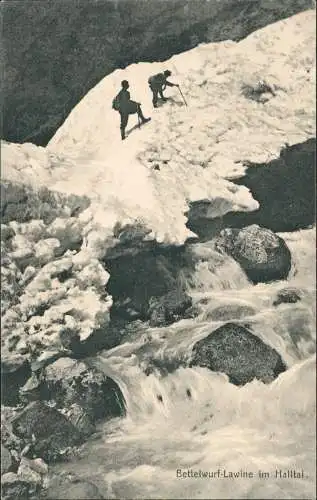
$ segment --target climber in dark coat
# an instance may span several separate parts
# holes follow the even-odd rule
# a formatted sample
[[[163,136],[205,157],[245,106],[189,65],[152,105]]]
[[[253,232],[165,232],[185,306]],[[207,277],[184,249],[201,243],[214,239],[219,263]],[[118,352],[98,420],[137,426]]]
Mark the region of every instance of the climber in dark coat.
[[[175,86],[178,87],[180,86],[178,84],[174,84],[168,81],[167,78],[172,74],[170,70],[166,70],[162,73],[159,73],[150,77],[148,80],[149,86],[153,94],[153,100],[152,98],[153,107],[157,107],[158,99],[158,94],[162,100],[164,101],[168,100],[164,97],[163,93],[163,90],[165,90],[166,86],[173,87]]]
[[[121,83],[122,88],[116,97],[118,104],[118,110],[120,114],[121,121],[120,125],[121,135],[122,140],[126,139],[125,138],[125,130],[128,123],[128,119],[130,114],[137,113],[139,119],[143,124],[150,120],[150,118],[145,118],[142,112],[140,103],[135,102],[130,99],[130,93],[128,90],[129,86],[129,82],[127,80],[123,80]]]

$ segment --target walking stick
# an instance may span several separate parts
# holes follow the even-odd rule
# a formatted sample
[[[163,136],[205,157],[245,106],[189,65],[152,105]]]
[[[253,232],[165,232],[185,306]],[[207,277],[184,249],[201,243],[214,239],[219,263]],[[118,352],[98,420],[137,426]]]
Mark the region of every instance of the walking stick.
[[[188,106],[188,105],[182,92],[179,86],[178,88],[180,93],[183,99],[186,106]]]

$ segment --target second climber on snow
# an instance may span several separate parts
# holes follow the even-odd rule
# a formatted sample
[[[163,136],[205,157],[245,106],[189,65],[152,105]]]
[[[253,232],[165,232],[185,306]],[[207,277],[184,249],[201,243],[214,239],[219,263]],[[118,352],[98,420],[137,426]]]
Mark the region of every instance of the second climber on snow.
[[[172,74],[170,70],[166,70],[162,73],[159,73],[150,77],[148,80],[149,86],[152,92],[153,96],[152,101],[154,109],[158,106],[158,94],[163,101],[168,100],[164,97],[163,92],[167,86],[172,87],[179,87],[179,85],[170,82],[166,79]]]

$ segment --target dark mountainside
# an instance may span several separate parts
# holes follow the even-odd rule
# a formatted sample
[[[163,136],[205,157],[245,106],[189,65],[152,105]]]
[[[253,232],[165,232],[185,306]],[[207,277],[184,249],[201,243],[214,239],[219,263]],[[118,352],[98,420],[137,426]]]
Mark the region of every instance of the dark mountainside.
[[[1,55],[4,71],[2,91],[3,99],[3,139],[14,142],[32,142],[38,145],[46,145],[74,106],[85,94],[105,76],[117,68],[123,68],[134,62],[164,60],[175,54],[189,49],[201,42],[215,42],[226,39],[239,40],[257,29],[311,7],[311,0],[289,0],[282,2],[263,0],[225,0],[221,2],[204,0],[191,1],[179,0],[116,0],[112,1],[96,0],[71,0],[37,1],[5,0],[2,4],[3,41]]]

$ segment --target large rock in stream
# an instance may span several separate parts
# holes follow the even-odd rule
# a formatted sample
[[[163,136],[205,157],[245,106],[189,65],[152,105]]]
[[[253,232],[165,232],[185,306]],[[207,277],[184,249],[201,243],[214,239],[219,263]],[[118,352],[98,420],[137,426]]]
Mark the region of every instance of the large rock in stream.
[[[80,361],[69,358],[61,358],[50,365],[46,368],[44,377],[47,390],[47,398],[56,402],[58,408],[66,409],[70,409],[71,405],[79,405],[93,421],[121,416],[125,414],[125,404],[123,395],[118,385],[113,380],[94,368],[88,366],[84,361]]]
[[[125,415],[125,403],[123,395],[118,385],[113,380],[94,368],[87,365],[84,361],[63,357],[53,362],[43,370],[34,374],[20,390],[20,400],[26,402],[45,399],[50,405],[59,410],[75,428],[82,437],[87,437],[95,431],[95,422],[102,419],[107,420],[111,418]]]
[[[236,385],[243,385],[250,382],[254,379],[258,379],[266,383],[273,381],[280,373],[286,370],[286,366],[281,357],[273,348],[269,346],[243,326],[233,323],[226,323],[195,344],[192,353],[191,366],[198,366],[207,367],[213,371],[222,372],[228,375],[230,382]]]
[[[229,254],[239,263],[246,273],[249,279],[255,283],[276,280],[286,279],[291,269],[291,254],[284,240],[269,229],[254,224],[241,229],[231,228],[227,228],[223,230],[215,241],[216,248]]]

